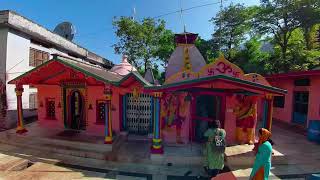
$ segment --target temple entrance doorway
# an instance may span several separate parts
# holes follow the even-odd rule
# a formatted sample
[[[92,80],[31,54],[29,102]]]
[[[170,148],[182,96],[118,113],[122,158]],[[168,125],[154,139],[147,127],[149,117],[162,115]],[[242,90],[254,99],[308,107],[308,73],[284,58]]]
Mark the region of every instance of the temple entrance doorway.
[[[124,131],[125,129],[129,134],[140,135],[147,135],[152,133],[152,98],[150,95],[146,94],[140,94],[136,96],[135,96],[131,93],[124,95],[124,98],[123,115],[124,113],[123,122]]]
[[[221,112],[221,108],[222,100],[221,96],[211,95],[197,95],[195,99],[195,105],[193,121],[194,133],[194,140],[197,142],[204,142],[205,139],[203,135],[208,128],[208,122],[211,121],[216,120],[220,120],[220,121],[222,125]]]
[[[68,129],[79,130],[84,130],[85,128],[85,104],[85,100],[83,95],[83,91],[82,91],[79,89],[68,89],[66,90],[67,98],[65,98],[65,104],[67,108],[66,109],[68,110],[65,110],[65,124]]]

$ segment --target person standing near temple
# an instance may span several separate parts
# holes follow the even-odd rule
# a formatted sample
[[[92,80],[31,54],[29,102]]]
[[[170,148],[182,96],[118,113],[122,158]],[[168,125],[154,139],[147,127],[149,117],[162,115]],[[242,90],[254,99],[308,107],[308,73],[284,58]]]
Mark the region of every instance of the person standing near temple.
[[[226,134],[225,130],[220,128],[220,120],[216,120],[212,122],[209,122],[207,131],[204,134],[205,139],[206,137],[206,142],[204,152],[204,167],[209,176],[209,179],[218,175],[220,171],[224,168],[224,162],[225,144],[225,140]]]
[[[256,154],[256,156],[252,171],[250,175],[250,180],[268,180],[269,175],[271,166],[272,147],[273,143],[273,142],[270,138],[272,133],[267,130],[268,129],[261,128],[259,131],[259,141],[255,146],[254,150]]]

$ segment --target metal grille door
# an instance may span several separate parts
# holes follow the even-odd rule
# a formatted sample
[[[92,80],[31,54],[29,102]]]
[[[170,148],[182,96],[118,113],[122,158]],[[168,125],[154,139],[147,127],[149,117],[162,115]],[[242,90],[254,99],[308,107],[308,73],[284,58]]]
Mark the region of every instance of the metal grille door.
[[[146,94],[140,94],[138,98],[133,97],[133,94],[127,94],[126,113],[126,130],[130,133],[142,135],[144,135],[148,134],[152,132],[152,98],[150,95]]]

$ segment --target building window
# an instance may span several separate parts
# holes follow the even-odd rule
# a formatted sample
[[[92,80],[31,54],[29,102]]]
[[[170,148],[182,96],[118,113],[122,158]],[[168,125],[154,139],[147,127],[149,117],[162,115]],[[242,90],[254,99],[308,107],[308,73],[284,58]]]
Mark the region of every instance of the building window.
[[[310,79],[306,78],[304,79],[298,79],[294,80],[294,85],[297,86],[310,86]]]
[[[49,53],[42,51],[32,48],[30,48],[29,65],[35,67],[40,65],[46,61],[50,60],[49,59]]]
[[[37,98],[37,93],[33,93],[29,94],[29,108],[30,110],[34,110],[37,109],[37,103],[38,105]]]
[[[47,98],[46,101],[46,118],[49,119],[55,119],[55,99],[53,98]]]
[[[275,96],[273,102],[273,107],[282,108],[284,108],[285,100],[285,96]]]

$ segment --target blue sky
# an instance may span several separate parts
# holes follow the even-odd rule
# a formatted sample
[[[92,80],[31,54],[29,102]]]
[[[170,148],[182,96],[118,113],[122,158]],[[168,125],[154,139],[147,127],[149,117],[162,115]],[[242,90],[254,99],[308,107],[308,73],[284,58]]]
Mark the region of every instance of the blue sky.
[[[116,63],[120,61],[120,55],[116,55],[113,50],[112,45],[117,42],[117,38],[114,33],[112,25],[112,19],[116,16],[131,16],[135,6],[136,11],[136,19],[142,19],[145,17],[154,17],[180,9],[180,2],[182,2],[182,8],[190,8],[190,7],[219,2],[219,0],[30,0],[26,1],[16,0],[0,0],[0,9],[8,9],[13,10],[26,17],[51,30],[59,23],[63,21],[70,21],[75,25],[77,32],[74,41],[84,47]],[[178,13],[160,17],[167,22],[167,27],[176,33],[183,32],[183,24],[186,24],[187,31],[198,33],[203,39],[209,39],[214,29],[212,25],[209,21],[219,10],[219,3],[198,8],[183,12],[183,21]],[[259,4],[259,0],[224,0],[223,3],[226,6],[231,3],[241,3],[247,5]]]

